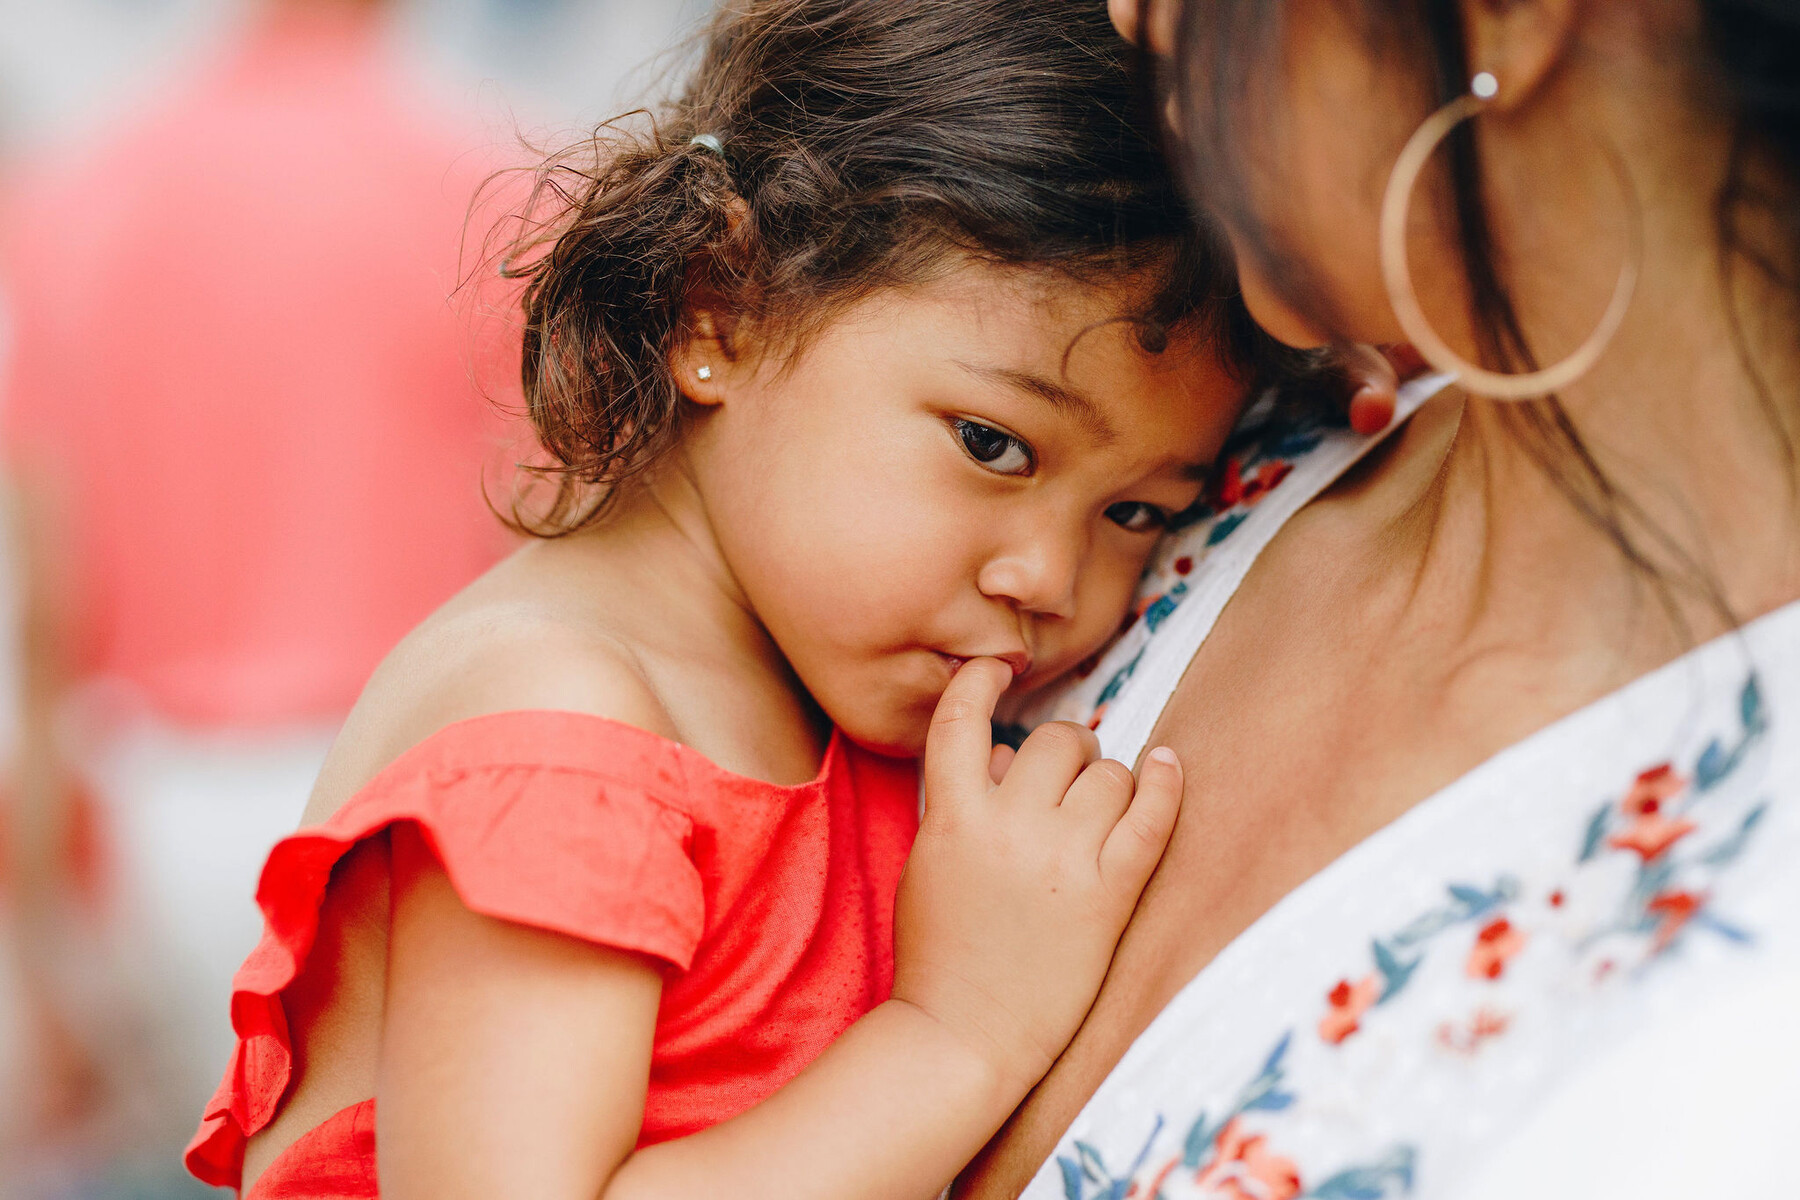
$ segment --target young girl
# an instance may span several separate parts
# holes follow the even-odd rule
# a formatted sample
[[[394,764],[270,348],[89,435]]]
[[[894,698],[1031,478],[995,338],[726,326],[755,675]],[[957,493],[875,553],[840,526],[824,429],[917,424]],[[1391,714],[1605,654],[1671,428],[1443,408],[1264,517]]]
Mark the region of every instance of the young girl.
[[[1114,632],[1157,532],[1190,505],[1255,373],[1244,331],[1221,308],[1229,277],[1193,233],[1154,150],[1127,121],[1133,95],[1103,9],[1089,0],[756,0],[718,18],[690,89],[650,132],[609,146],[589,170],[559,159],[541,177],[555,220],[527,261],[525,384],[535,428],[561,472],[542,538],[490,572],[406,639],[372,678],[320,777],[306,828],[273,850],[259,892],[268,931],[235,983],[236,1054],[187,1158],[196,1176],[260,1196],[376,1196],[402,1197],[931,1196],[980,1147],[1060,1052],[1084,1014],[1173,822],[1181,786],[1174,756],[1153,751],[1136,781],[1075,725],[1046,726],[1017,753],[990,749],[988,720],[1002,691],[1036,688],[1082,663]],[[925,816],[913,840],[921,751]]]

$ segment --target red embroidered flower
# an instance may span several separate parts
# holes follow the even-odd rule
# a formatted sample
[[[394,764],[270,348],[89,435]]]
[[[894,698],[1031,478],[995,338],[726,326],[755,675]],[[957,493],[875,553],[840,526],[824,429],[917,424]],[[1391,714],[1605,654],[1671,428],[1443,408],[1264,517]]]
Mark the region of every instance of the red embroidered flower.
[[[1291,462],[1272,460],[1264,463],[1248,475],[1244,474],[1241,460],[1233,458],[1227,461],[1214,490],[1214,506],[1221,510],[1240,505],[1252,505],[1280,483],[1292,470]]]
[[[1466,972],[1473,979],[1498,979],[1503,973],[1507,962],[1523,948],[1527,940],[1527,935],[1513,927],[1505,917],[1500,917],[1483,927],[1478,933],[1466,965]]]
[[[1341,980],[1327,995],[1330,1008],[1319,1024],[1319,1033],[1322,1039],[1334,1045],[1339,1044],[1360,1028],[1360,1017],[1379,999],[1380,985],[1377,976],[1371,975],[1354,984],[1347,980]]]
[[[1282,461],[1273,461],[1264,464],[1251,476],[1243,480],[1238,504],[1251,505],[1255,503],[1280,483],[1292,469],[1292,464]]]
[[[1665,806],[1687,786],[1687,781],[1675,771],[1671,764],[1665,763],[1642,772],[1620,803],[1621,811],[1632,820],[1625,830],[1608,838],[1611,848],[1633,850],[1646,862],[1658,857],[1697,826],[1693,822],[1683,819],[1671,819],[1664,815]]]
[[[1653,936],[1653,949],[1659,953],[1670,944],[1681,929],[1705,904],[1705,896],[1682,890],[1660,892],[1647,902],[1646,909],[1660,918]]]
[[[1204,1195],[1222,1200],[1294,1200],[1302,1190],[1300,1174],[1294,1160],[1268,1151],[1265,1136],[1245,1134],[1241,1128],[1241,1118],[1233,1117],[1215,1138],[1215,1155],[1212,1161],[1195,1175],[1195,1183]]]
[[[1215,489],[1215,504],[1218,509],[1225,509],[1235,506],[1243,496],[1242,462],[1236,457],[1227,460]]]
[[[1630,790],[1621,802],[1622,811],[1629,816],[1638,817],[1658,814],[1667,800],[1674,798],[1686,787],[1687,781],[1678,774],[1670,763],[1664,763],[1640,773]]]
[[[1442,1047],[1468,1057],[1475,1055],[1487,1041],[1499,1036],[1509,1028],[1511,1017],[1484,1007],[1476,1011],[1464,1027],[1446,1020],[1437,1027],[1436,1039]]]
[[[1635,818],[1626,830],[1609,838],[1608,845],[1616,849],[1627,849],[1637,852],[1646,862],[1661,856],[1676,842],[1697,828],[1694,822],[1684,819],[1670,820],[1653,809]]]

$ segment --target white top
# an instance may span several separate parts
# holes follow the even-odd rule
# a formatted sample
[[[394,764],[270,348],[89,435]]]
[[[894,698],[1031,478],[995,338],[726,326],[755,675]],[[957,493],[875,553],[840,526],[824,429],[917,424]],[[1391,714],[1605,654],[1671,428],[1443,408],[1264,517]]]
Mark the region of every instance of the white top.
[[[1381,1200],[1386,1197],[1792,1196],[1800,1187],[1779,1177],[1800,1125],[1800,737],[1800,602],[1698,649],[1502,752],[1340,857],[1257,920],[1172,1000],[1103,1083],[1026,1191],[1027,1200]],[[1250,495],[1174,538],[1149,577],[1145,614],[1085,682],[1031,716],[1095,714],[1105,750],[1131,762],[1213,621],[1273,533],[1371,444],[1342,430],[1261,434],[1237,465]],[[1404,414],[1442,381],[1407,389]]]

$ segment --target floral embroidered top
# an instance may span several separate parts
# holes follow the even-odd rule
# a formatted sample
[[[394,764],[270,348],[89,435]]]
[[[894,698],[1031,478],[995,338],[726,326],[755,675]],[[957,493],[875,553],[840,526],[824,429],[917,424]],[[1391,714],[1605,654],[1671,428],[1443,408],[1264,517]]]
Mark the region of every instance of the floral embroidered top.
[[[1537,1144],[1518,1131],[1615,1056],[1641,1056],[1678,1039],[1679,1019],[1772,979],[1800,979],[1800,602],[1699,649],[1506,750],[1357,846],[1263,915],[1178,994],[1101,1086],[1025,1192],[1027,1200],[1373,1200],[1404,1196],[1570,1195],[1529,1171]],[[1054,716],[1092,721],[1107,752],[1133,761],[1179,677],[1250,564],[1278,527],[1368,447],[1365,438],[1326,427],[1251,430],[1228,477],[1241,490],[1169,543],[1149,576],[1139,618],[1082,682],[1023,722]],[[1576,1147],[1601,1137],[1615,1098],[1558,1109],[1562,1140]],[[1403,417],[1442,383],[1430,379],[1403,390]],[[1483,1187],[1483,1180],[1516,1175],[1531,1186]],[[1783,1086],[1783,1102],[1800,1108],[1800,1086]]]

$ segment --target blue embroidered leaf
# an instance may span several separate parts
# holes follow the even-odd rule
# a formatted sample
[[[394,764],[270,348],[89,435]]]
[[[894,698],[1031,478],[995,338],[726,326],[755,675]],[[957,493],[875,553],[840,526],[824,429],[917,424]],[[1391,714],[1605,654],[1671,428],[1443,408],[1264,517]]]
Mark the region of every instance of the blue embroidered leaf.
[[[1096,707],[1107,703],[1114,698],[1133,674],[1142,656],[1143,652],[1141,648],[1138,654],[1109,680],[1095,702]]]
[[[1234,531],[1245,519],[1246,513],[1233,513],[1220,518],[1209,531],[1206,543],[1209,547],[1219,544]]]
[[[1154,1125],[1127,1172],[1113,1182],[1110,1194],[1112,1200],[1123,1200],[1133,1180],[1143,1168],[1153,1147],[1165,1124],[1164,1117],[1159,1113]]]
[[[1320,434],[1314,432],[1281,437],[1275,441],[1270,449],[1270,457],[1293,459],[1303,456],[1318,446],[1323,439]]]
[[[1368,1166],[1347,1169],[1332,1176],[1305,1195],[1311,1200],[1381,1200],[1391,1194],[1409,1194],[1413,1188],[1415,1154],[1411,1147],[1399,1146],[1378,1162]],[[1398,1189],[1390,1194],[1390,1186]]]
[[[1455,923],[1457,915],[1448,909],[1440,908],[1423,913],[1387,939],[1390,945],[1397,947],[1406,947],[1424,942]]]
[[[1209,1125],[1206,1112],[1200,1112],[1184,1140],[1182,1162],[1187,1169],[1197,1169],[1206,1155],[1217,1135],[1217,1131]]]
[[[1583,844],[1577,861],[1584,864],[1594,857],[1607,833],[1613,806],[1611,800],[1602,803],[1589,820],[1584,836]]]
[[[1740,720],[1746,733],[1759,734],[1766,728],[1766,716],[1758,676],[1753,672],[1747,679],[1740,695]]]
[[[1706,928],[1730,941],[1740,944],[1750,944],[1755,940],[1751,933],[1716,916],[1708,909],[1702,909],[1692,917],[1694,923]]]
[[[1065,1156],[1057,1156],[1057,1163],[1061,1173],[1066,1200],[1084,1200],[1085,1188],[1080,1166],[1073,1160]]]
[[[1729,863],[1740,854],[1767,810],[1767,803],[1759,805],[1748,813],[1735,831],[1696,860],[1703,865],[1719,866]]]
[[[1497,898],[1473,886],[1461,884],[1449,884],[1448,890],[1452,897],[1465,908],[1467,917],[1479,916],[1497,904]]]
[[[1294,1094],[1282,1091],[1272,1086],[1269,1090],[1257,1094],[1242,1105],[1242,1111],[1282,1111],[1289,1107],[1296,1098]]]
[[[1282,1071],[1282,1065],[1285,1055],[1290,1047],[1294,1032],[1290,1030],[1285,1033],[1272,1050],[1261,1070],[1261,1075],[1266,1078],[1271,1076],[1278,1080]]]
[[[1727,776],[1736,765],[1736,755],[1728,755],[1720,741],[1715,738],[1706,747],[1700,756],[1695,769],[1695,787],[1702,791],[1710,789]]]
[[[1152,635],[1174,610],[1188,590],[1185,582],[1178,582],[1169,591],[1155,600],[1146,610],[1143,617],[1147,629]]]
[[[1410,1146],[1402,1145],[1394,1148],[1384,1159],[1381,1165],[1388,1172],[1389,1176],[1399,1182],[1406,1192],[1410,1192],[1414,1186],[1415,1150]]]
[[[1294,1098],[1278,1091],[1284,1072],[1282,1063],[1291,1044],[1294,1032],[1290,1029],[1280,1039],[1267,1058],[1259,1075],[1244,1088],[1233,1112],[1241,1112],[1259,1109],[1279,1110],[1288,1106]]]
[[[1373,959],[1383,978],[1383,988],[1376,1002],[1381,1005],[1397,994],[1405,987],[1423,959],[1423,954],[1409,961],[1401,961],[1379,938],[1372,942]]]
[[[1317,1200],[1382,1200],[1386,1188],[1378,1181],[1371,1182],[1362,1169],[1352,1169],[1333,1176],[1306,1195]]]
[[[1659,859],[1641,864],[1632,892],[1633,902],[1640,905],[1647,904],[1652,897],[1663,890],[1672,881],[1676,865],[1665,855]]]
[[[1080,1160],[1081,1171],[1086,1177],[1098,1182],[1107,1182],[1110,1178],[1110,1173],[1106,1170],[1103,1159],[1097,1150],[1086,1142],[1075,1140],[1074,1145]]]

